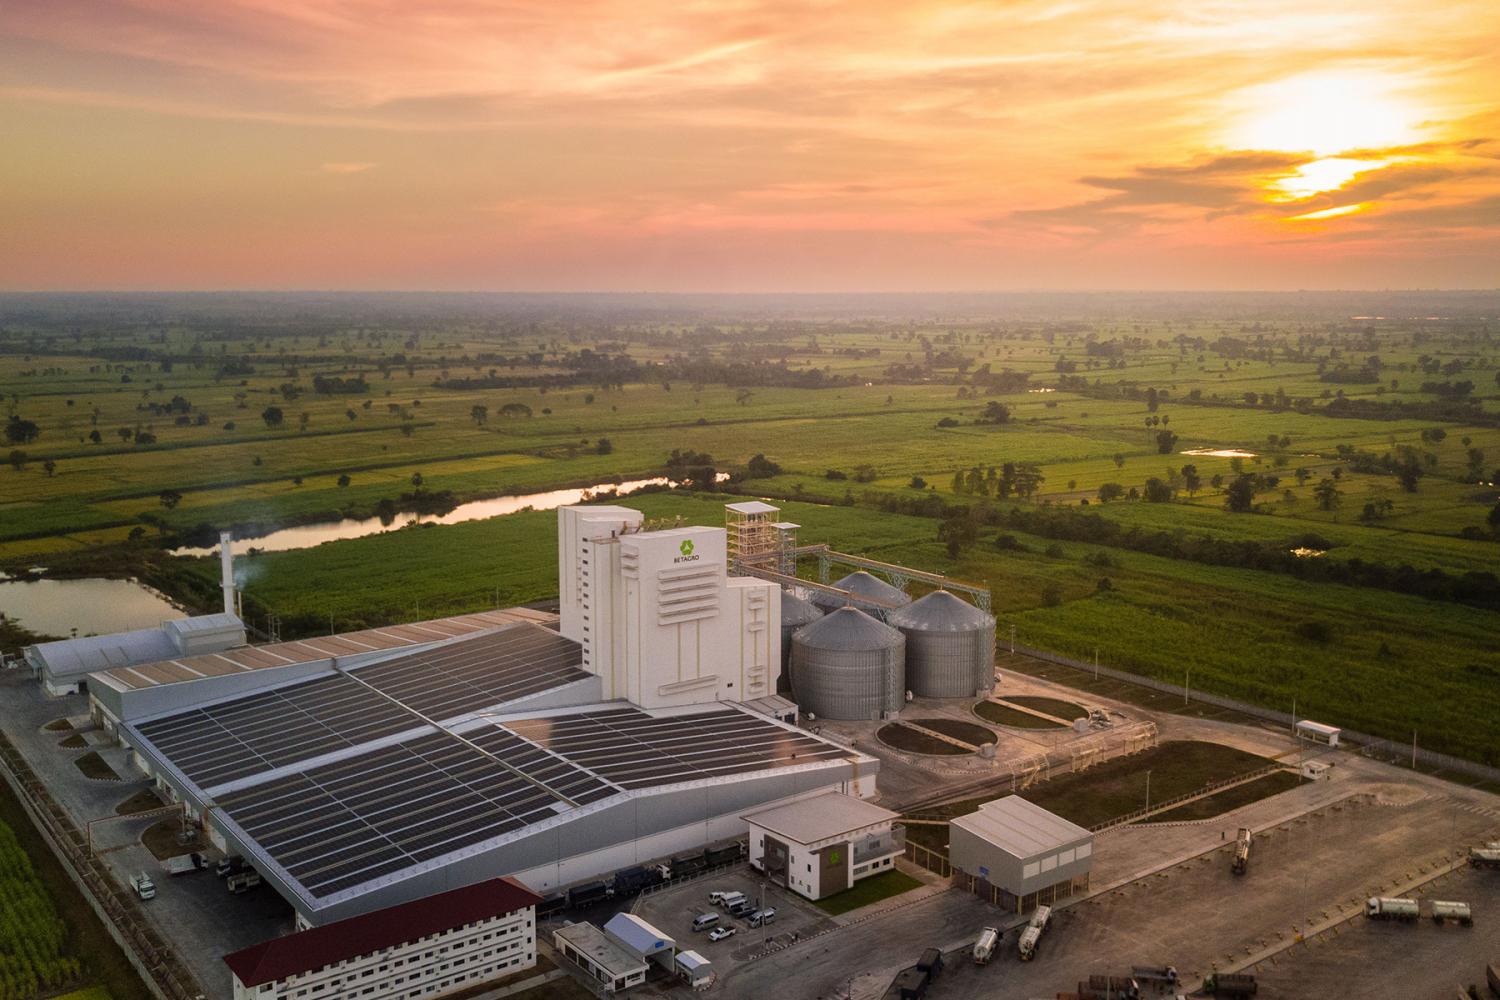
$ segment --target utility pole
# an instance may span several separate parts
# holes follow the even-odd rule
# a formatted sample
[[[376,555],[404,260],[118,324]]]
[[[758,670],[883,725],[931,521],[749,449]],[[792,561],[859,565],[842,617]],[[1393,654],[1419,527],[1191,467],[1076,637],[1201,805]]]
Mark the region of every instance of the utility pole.
[[[1011,654],[1015,654],[1016,650],[1016,628],[1013,623],[1010,627],[1010,650]]]
[[[1184,701],[1185,706],[1189,705],[1190,695],[1190,668],[1185,668]]]
[[[1412,769],[1415,770],[1417,766],[1417,732],[1414,728],[1413,732],[1412,751]]]
[[[1094,668],[1095,680],[1097,681],[1099,677],[1099,651],[1097,645],[1094,649]]]
[[[1146,784],[1145,807],[1146,812],[1149,812],[1150,794],[1150,780],[1151,772],[1148,768],[1146,772]]]

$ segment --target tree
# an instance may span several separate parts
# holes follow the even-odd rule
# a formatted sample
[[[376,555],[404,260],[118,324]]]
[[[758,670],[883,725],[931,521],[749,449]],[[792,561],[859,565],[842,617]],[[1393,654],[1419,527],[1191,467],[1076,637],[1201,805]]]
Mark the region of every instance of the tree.
[[[1487,515],[1487,522],[1491,529],[1500,534],[1500,502],[1497,502]]]
[[[1170,484],[1157,477],[1151,477],[1146,480],[1144,492],[1145,501],[1159,503],[1170,502],[1174,496],[1174,491]]]
[[[1029,462],[1017,463],[1013,471],[1013,488],[1016,494],[1026,499],[1030,499],[1035,493],[1045,479],[1040,467],[1037,463]]]
[[[1125,463],[1125,456],[1121,453],[1115,453],[1112,460],[1116,468],[1121,469]]]
[[[169,489],[162,492],[159,496],[159,500],[162,506],[168,510],[172,510],[176,508],[183,498],[181,493],[173,489]]]
[[[925,490],[927,486],[925,479],[919,475],[913,475],[909,483],[910,488],[920,490]]]
[[[866,463],[854,466],[853,477],[855,482],[864,483],[874,482],[878,477],[878,472],[874,466]]]
[[[102,435],[96,428],[89,433],[89,440],[96,445],[102,442]]]
[[[11,444],[28,444],[33,442],[39,437],[39,428],[37,424],[31,421],[23,419],[16,415],[12,415],[7,422],[5,433],[7,442]]]
[[[305,431],[309,425],[310,419],[310,414],[305,411],[301,411],[298,416],[299,431]]]
[[[1232,512],[1242,513],[1253,511],[1255,496],[1261,484],[1259,475],[1252,473],[1240,473],[1229,485],[1226,491],[1226,509]]]
[[[284,422],[284,412],[280,407],[274,406],[268,406],[262,413],[262,418],[268,428],[276,429],[281,427]]]
[[[1194,464],[1186,464],[1180,470],[1184,489],[1192,496],[1202,485],[1202,481]]]
[[[488,407],[481,404],[476,404],[471,407],[470,415],[477,426],[484,426],[488,418]]]
[[[965,477],[963,471],[959,470],[954,473],[952,485],[952,491],[957,494],[962,494],[967,492],[967,487]]]
[[[1311,471],[1304,467],[1299,467],[1295,470],[1294,474],[1299,486],[1303,486],[1311,476]]]
[[[1098,490],[1098,499],[1102,502],[1108,502],[1119,498],[1125,495],[1125,489],[1120,483],[1103,483]]]
[[[23,471],[28,459],[28,454],[23,450],[15,449],[9,453],[8,460],[12,467],[18,472]]]
[[[781,473],[782,469],[778,464],[770,460],[762,453],[752,456],[747,465],[746,477],[754,479],[772,477]]]
[[[596,453],[600,455],[607,455],[613,452],[613,445],[611,440],[607,438],[602,438],[597,440],[596,445]]]
[[[1159,454],[1171,454],[1173,451],[1178,440],[1178,436],[1173,432],[1166,429],[1156,432],[1156,442]]]
[[[1011,412],[1009,406],[998,401],[989,401],[975,423],[996,425],[1008,423],[1011,417]]]
[[[523,403],[509,402],[501,406],[499,412],[500,416],[507,419],[530,419],[533,414],[532,408]]]
[[[351,482],[351,477],[346,473],[340,475],[337,480],[338,487],[345,488],[349,486]]]
[[[1342,492],[1338,487],[1335,481],[1329,478],[1324,478],[1314,488],[1313,493],[1319,509],[1328,512],[1335,512],[1341,504]]]
[[[422,489],[424,481],[423,475],[419,471],[413,473],[410,479],[412,485],[418,492]]]
[[[49,478],[54,475],[57,465],[55,461],[51,459],[44,460],[43,466],[44,470]]]

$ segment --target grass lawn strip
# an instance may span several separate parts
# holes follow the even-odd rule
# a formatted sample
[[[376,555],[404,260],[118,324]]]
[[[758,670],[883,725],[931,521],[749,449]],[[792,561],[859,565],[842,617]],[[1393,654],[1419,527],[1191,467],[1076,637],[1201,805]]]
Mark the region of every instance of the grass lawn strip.
[[[1300,776],[1288,771],[1278,771],[1246,783],[1185,804],[1179,807],[1152,817],[1150,822],[1175,822],[1210,819],[1260,800],[1297,787],[1303,780]]]
[[[861,880],[847,890],[814,902],[818,908],[833,916],[837,916],[920,887],[923,883],[919,880],[898,870],[893,870]]]

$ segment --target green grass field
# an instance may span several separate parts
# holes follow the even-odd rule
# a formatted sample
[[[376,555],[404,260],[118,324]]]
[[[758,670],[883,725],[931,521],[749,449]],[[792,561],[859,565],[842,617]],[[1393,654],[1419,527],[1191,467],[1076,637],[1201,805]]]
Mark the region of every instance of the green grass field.
[[[815,902],[817,907],[832,916],[837,916],[901,894],[920,887],[922,883],[917,879],[898,870],[893,870],[858,881],[851,887],[843,891]]]
[[[0,303],[0,387],[20,430],[0,471],[0,568],[139,576],[193,606],[215,605],[217,568],[204,560],[170,560],[159,551],[199,524],[257,533],[283,525],[367,515],[413,491],[413,477],[458,501],[664,474],[671,451],[705,453],[718,470],[742,473],[753,455],[766,454],[782,472],[732,487],[738,494],[782,497],[803,539],[980,582],[991,588],[1003,636],[1146,675],[1309,715],[1489,761],[1500,753],[1496,602],[1432,600],[1397,590],[1302,580],[1287,573],[1170,559],[1140,551],[984,528],[949,551],[931,518],[881,512],[928,496],[953,505],[1086,510],[1133,531],[1287,550],[1316,535],[1326,561],[1482,577],[1500,568],[1500,381],[1486,309],[1466,300],[1420,310],[1446,320],[1376,319],[1359,297],[1228,303],[1104,297],[1010,312],[898,314],[877,303],[861,314],[778,305],[773,314],[652,311],[482,313],[444,303],[185,300],[148,309],[128,300]],[[415,527],[309,550],[242,557],[251,623],[275,616],[290,636],[546,599],[555,593],[554,514],[540,512],[447,527]],[[954,477],[978,468],[985,492],[1007,463],[1035,463],[1043,479],[1028,500],[955,491]],[[652,515],[719,523],[721,497],[653,494],[629,501]],[[1226,488],[1241,471],[1280,480],[1255,495],[1256,513],[1227,512]],[[1355,469],[1354,452],[1409,460],[1420,473],[1411,492],[1389,471]],[[1142,494],[1153,477],[1176,489],[1169,501],[1098,500],[1107,483]],[[1444,385],[1463,382],[1470,405],[1436,409]],[[1340,490],[1334,509],[1323,509],[1314,490],[1326,479]],[[354,393],[319,391],[329,378],[364,379]],[[1006,407],[1004,423],[978,422],[992,403]],[[1247,458],[1184,454],[1238,448]],[[1182,469],[1190,464],[1202,481],[1189,491]],[[551,380],[500,388],[495,378]]]

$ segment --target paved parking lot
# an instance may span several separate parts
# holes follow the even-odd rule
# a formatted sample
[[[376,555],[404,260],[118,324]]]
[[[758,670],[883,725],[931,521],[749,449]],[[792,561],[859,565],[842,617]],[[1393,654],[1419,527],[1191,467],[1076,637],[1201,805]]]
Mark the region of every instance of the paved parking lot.
[[[722,975],[733,965],[767,948],[814,935],[835,926],[832,919],[807,900],[759,878],[753,870],[743,866],[726,872],[707,876],[641,897],[634,908],[636,913],[675,939],[679,948],[697,950],[712,962]],[[709,893],[718,890],[743,892],[753,901],[777,910],[774,923],[751,929],[745,919],[733,917],[709,901]],[[709,941],[709,931],[694,932],[691,925],[695,917],[703,913],[719,913],[721,926],[737,930],[733,937],[717,942]]]

